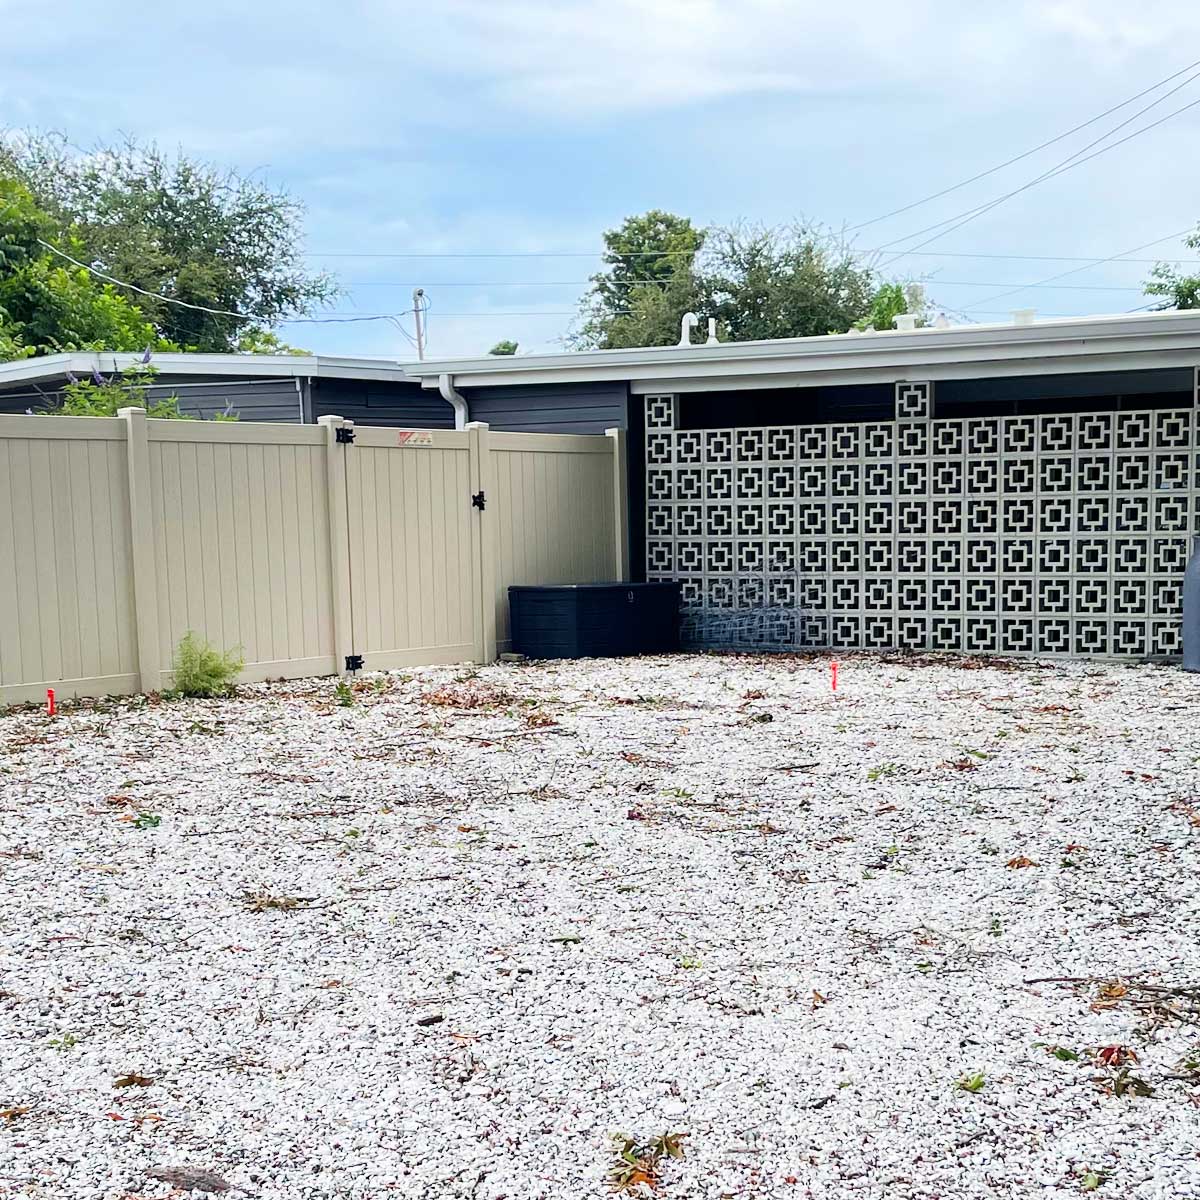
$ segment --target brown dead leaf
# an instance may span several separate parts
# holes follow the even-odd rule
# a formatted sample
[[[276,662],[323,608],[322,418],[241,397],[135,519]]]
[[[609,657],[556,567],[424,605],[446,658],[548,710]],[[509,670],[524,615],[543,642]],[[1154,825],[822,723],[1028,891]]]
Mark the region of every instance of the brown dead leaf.
[[[815,1012],[818,1008],[822,1007],[828,1003],[828,998],[815,989],[812,989],[812,1010]]]
[[[116,807],[127,806],[131,806],[136,803],[134,798],[126,795],[116,794],[105,798],[105,804]]]
[[[167,1183],[176,1188],[187,1190],[193,1189],[205,1192],[217,1193],[229,1191],[232,1186],[212,1172],[201,1169],[183,1167],[173,1168],[154,1168],[147,1170],[146,1175],[150,1178]]]
[[[0,1110],[0,1117],[6,1121],[11,1121],[30,1112],[32,1106],[24,1105],[20,1106],[15,1106]]]
[[[1027,857],[1022,855],[1009,860],[1005,865],[1011,869],[1016,869],[1039,866],[1039,864]]]
[[[117,1078],[113,1084],[114,1088],[145,1087],[149,1086],[154,1082],[153,1078],[148,1077],[135,1073],[130,1073]]]

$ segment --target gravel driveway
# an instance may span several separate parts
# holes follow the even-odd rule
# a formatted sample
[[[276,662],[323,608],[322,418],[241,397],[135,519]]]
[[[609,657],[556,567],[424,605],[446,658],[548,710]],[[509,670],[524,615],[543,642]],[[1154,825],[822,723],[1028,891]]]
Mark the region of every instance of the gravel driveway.
[[[845,658],[834,695],[826,658],[676,657],[367,675],[342,706],[330,680],[248,687],[230,701],[120,702],[0,716],[0,1196],[61,1198],[198,1196],[572,1198],[604,1195],[613,1179],[669,1197],[926,1198],[1068,1195],[1182,1197],[1200,1194],[1199,680],[1168,667]],[[618,1161],[613,1133],[633,1143]]]

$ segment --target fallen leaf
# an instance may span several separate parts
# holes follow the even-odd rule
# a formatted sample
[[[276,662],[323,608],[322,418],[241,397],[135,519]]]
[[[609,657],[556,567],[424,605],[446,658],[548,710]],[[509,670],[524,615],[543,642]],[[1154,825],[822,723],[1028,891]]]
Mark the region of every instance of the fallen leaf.
[[[143,1087],[150,1086],[154,1081],[153,1079],[136,1073],[129,1073],[116,1079],[113,1084],[114,1088]]]
[[[183,1190],[193,1189],[208,1192],[225,1192],[231,1190],[231,1185],[212,1172],[203,1169],[183,1168],[153,1168],[146,1171],[147,1177],[161,1181]]]
[[[1039,866],[1037,863],[1025,856],[1019,856],[1009,860],[1006,864],[1007,868],[1016,869]]]
[[[1097,1050],[1097,1060],[1100,1064],[1112,1067],[1119,1067],[1129,1063],[1137,1063],[1139,1059],[1137,1054],[1132,1048],[1122,1045],[1110,1045]]]
[[[15,1106],[6,1109],[0,1110],[0,1117],[7,1121],[10,1121],[31,1111],[31,1106]]]

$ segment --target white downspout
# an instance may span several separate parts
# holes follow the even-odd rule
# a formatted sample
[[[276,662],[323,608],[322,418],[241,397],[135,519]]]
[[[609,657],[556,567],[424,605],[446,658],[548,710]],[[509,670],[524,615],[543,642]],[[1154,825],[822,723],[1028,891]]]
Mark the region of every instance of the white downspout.
[[[438,378],[438,388],[441,395],[454,409],[456,430],[465,430],[468,420],[468,407],[466,398],[455,388],[453,378],[450,374],[440,374]]]

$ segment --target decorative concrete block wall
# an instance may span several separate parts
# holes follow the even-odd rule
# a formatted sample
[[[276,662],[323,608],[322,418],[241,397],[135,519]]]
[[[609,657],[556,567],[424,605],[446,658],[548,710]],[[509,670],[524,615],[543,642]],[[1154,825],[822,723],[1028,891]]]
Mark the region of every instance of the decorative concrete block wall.
[[[704,430],[678,429],[676,396],[646,397],[647,578],[681,580],[685,607],[710,614],[768,610],[748,641],[808,648],[898,648],[1033,654],[1172,656],[1180,649],[1180,601],[1190,531],[1196,527],[1198,475],[1194,409],[1110,412],[932,420],[933,383],[906,382],[895,385],[896,419],[890,422]]]

